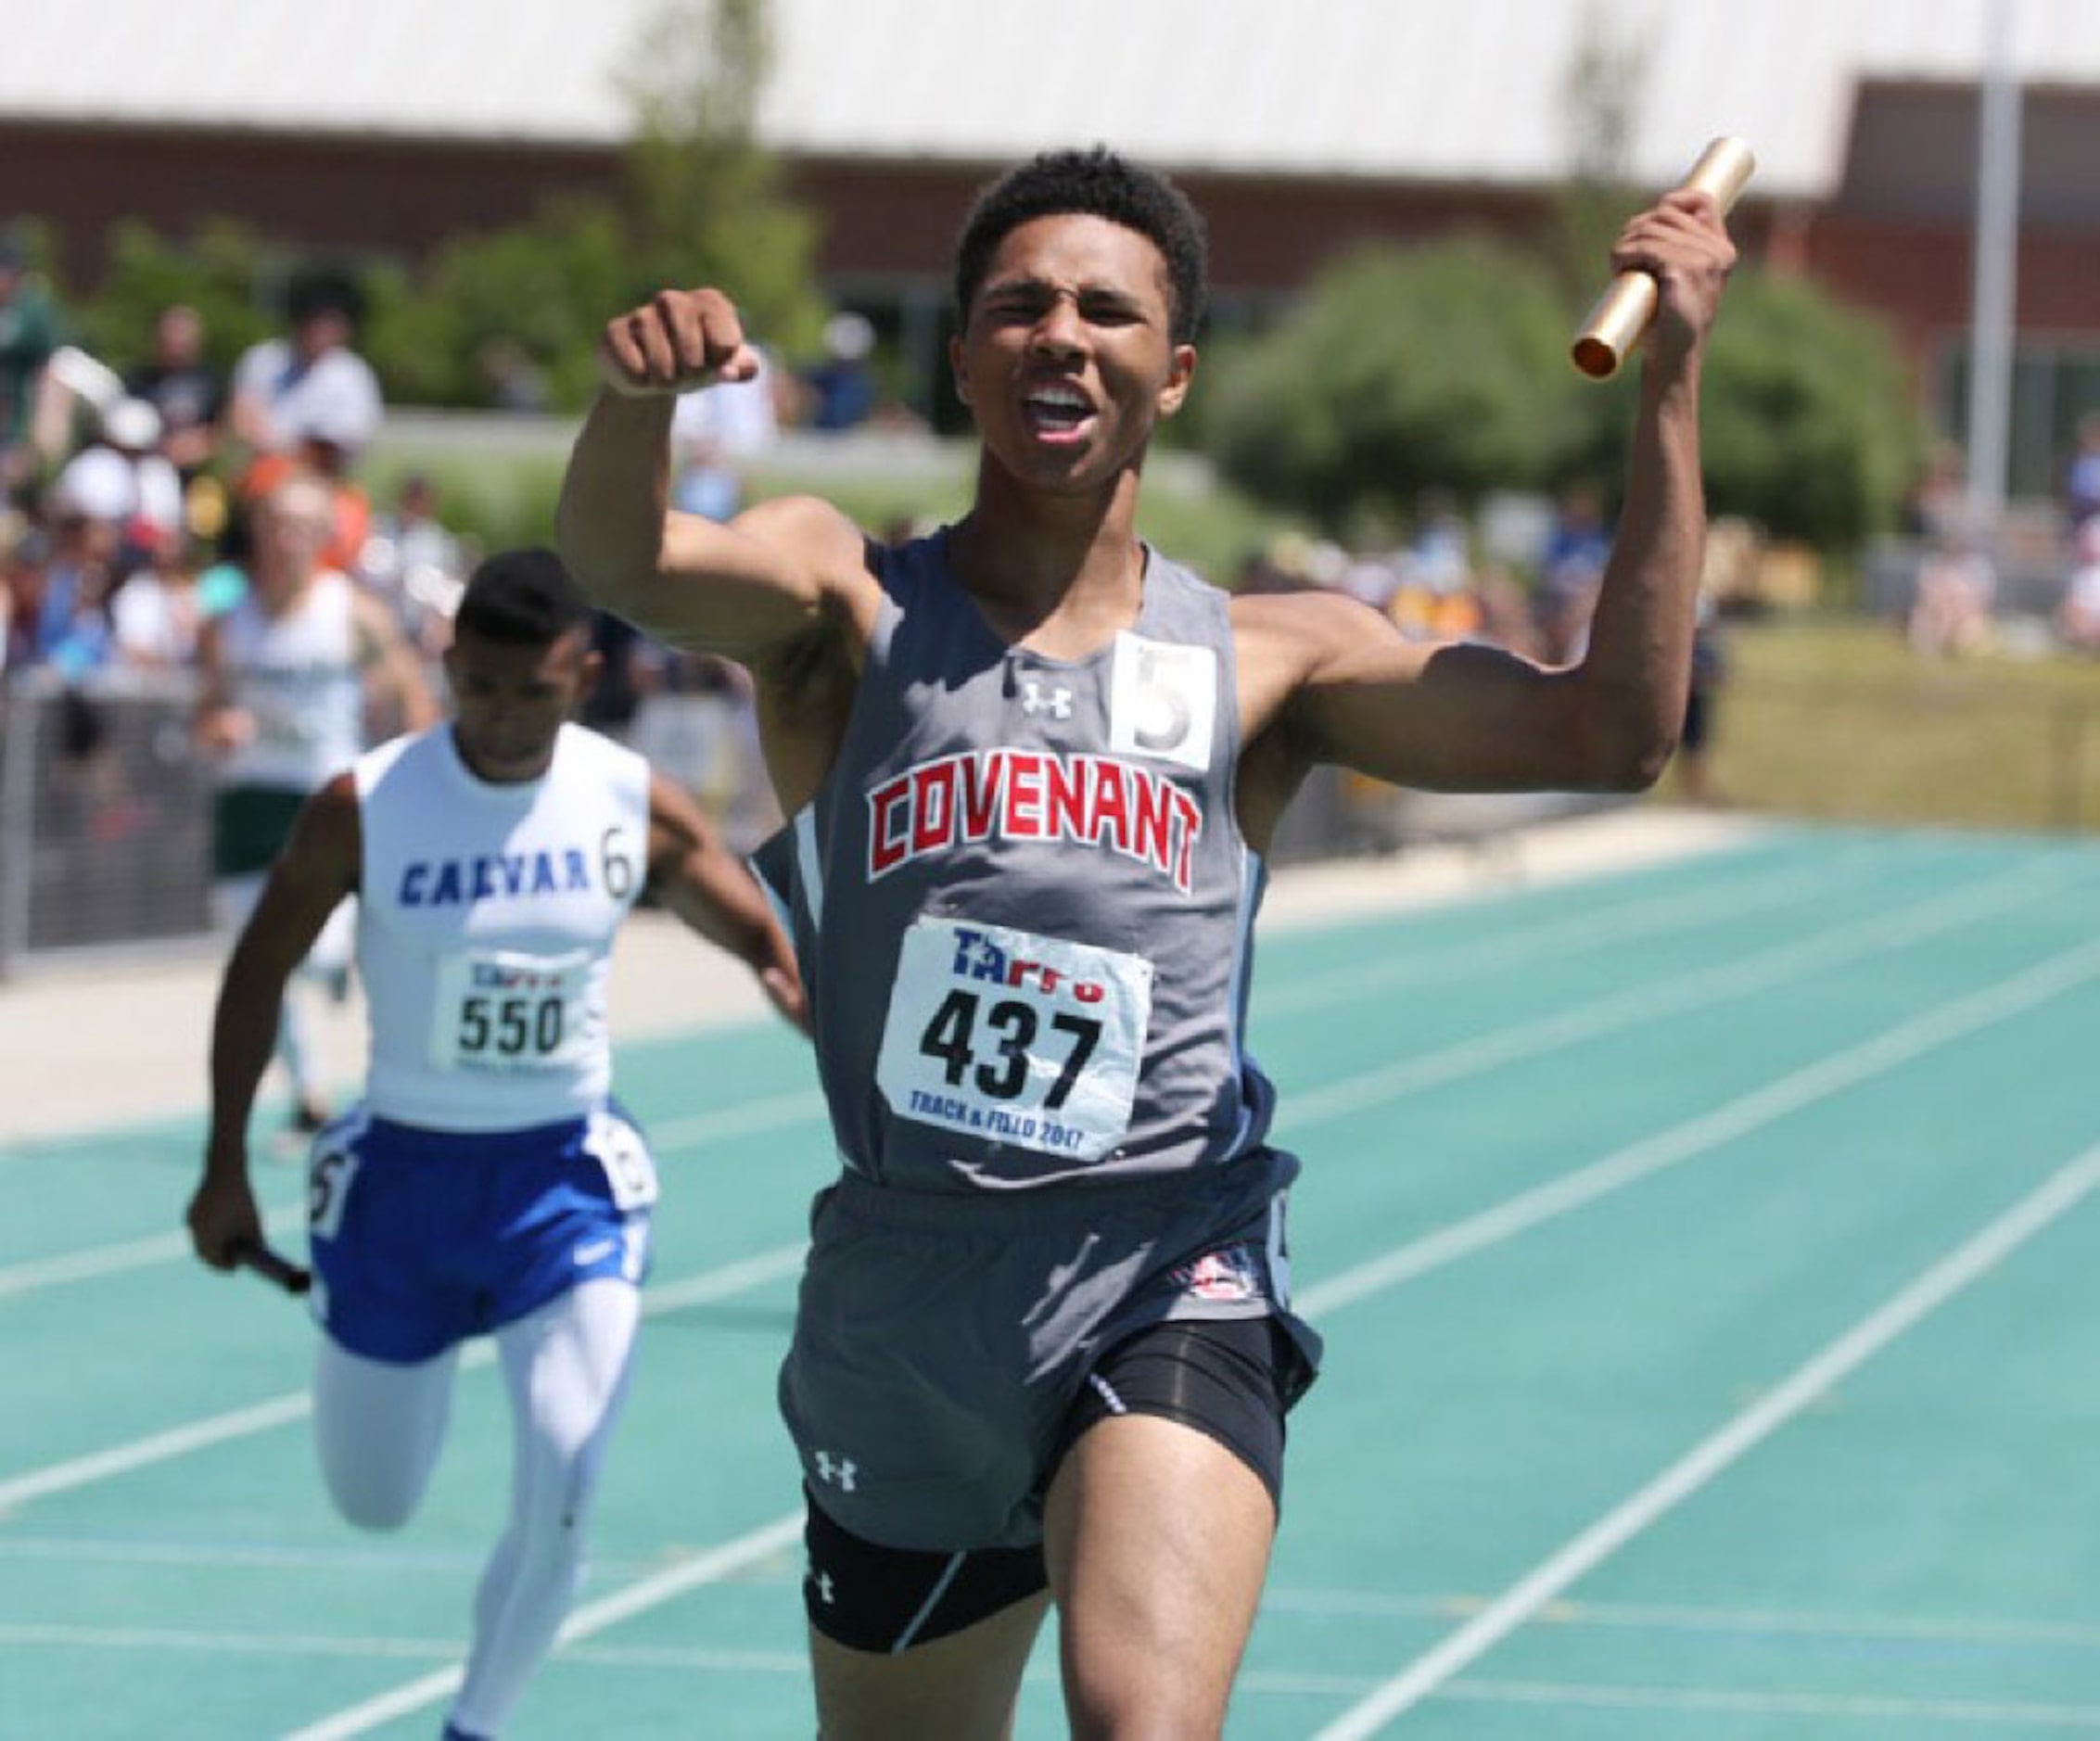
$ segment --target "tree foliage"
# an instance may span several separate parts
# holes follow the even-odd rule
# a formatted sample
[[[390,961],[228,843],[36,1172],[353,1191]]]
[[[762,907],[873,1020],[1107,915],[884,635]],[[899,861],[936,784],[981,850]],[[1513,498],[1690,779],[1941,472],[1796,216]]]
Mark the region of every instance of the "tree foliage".
[[[1206,417],[1209,444],[1225,475],[1257,499],[1307,514],[1335,532],[1404,516],[1423,491],[1437,488],[1471,501],[1489,489],[1544,485],[1570,438],[1571,397],[1561,377],[1564,315],[1536,261],[1510,248],[1485,241],[1463,240],[1404,251],[1380,248],[1364,251],[1330,269],[1272,332],[1221,359]]]
[[[1871,313],[1844,305],[1801,277],[1746,271],[1732,285],[1713,339],[1705,381],[1704,448],[1712,511],[1748,516],[1775,535],[1829,551],[1844,551],[1893,523],[1906,489],[1923,459],[1928,436],[1905,363],[1887,324]]]
[[[1222,361],[1206,422],[1210,450],[1226,475],[1261,501],[1310,515],[1336,533],[1390,522],[1432,488],[1472,501],[1490,489],[1547,490],[1582,479],[1612,490],[1624,470],[1638,381],[1637,363],[1601,388],[1579,375],[1567,360],[1568,337],[1578,317],[1539,260],[1514,250],[1468,243],[1366,254],[1330,270],[1280,324]],[[1921,453],[1923,432],[1900,350],[1878,317],[1843,305],[1805,279],[1742,270],[1728,291],[1703,375],[1703,455],[1712,510],[1751,517],[1774,536],[1842,552],[1890,522]]]

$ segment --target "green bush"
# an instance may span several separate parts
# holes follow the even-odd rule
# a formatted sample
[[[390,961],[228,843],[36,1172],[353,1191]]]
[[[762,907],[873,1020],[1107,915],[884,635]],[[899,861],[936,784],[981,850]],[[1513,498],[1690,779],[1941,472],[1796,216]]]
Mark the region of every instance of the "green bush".
[[[1211,451],[1227,477],[1262,502],[1304,512],[1338,534],[1404,517],[1425,489],[1445,489],[1468,502],[1493,489],[1544,487],[1572,438],[1577,420],[1564,349],[1567,321],[1543,268],[1531,257],[1486,240],[1462,240],[1403,251],[1382,247],[1358,253],[1323,273],[1279,327],[1219,357],[1203,421]]]
[[[1572,370],[1566,347],[1581,311],[1568,309],[1544,267],[1527,254],[1483,244],[1462,243],[1365,253],[1329,271],[1279,326],[1218,359],[1203,426],[1223,473],[1262,502],[1304,512],[1342,536],[1388,525],[1432,488],[1471,501],[1490,489],[1552,489],[1583,479],[1614,489],[1624,471],[1639,373],[1636,363],[1600,386]],[[1839,555],[1890,524],[1921,456],[1925,436],[1899,350],[1884,324],[1802,279],[1745,270],[1730,287],[1706,366],[1703,398],[1704,463],[1712,511],[1747,516],[1774,535]]]
[[[1868,535],[1893,526],[1903,494],[1922,462],[1927,436],[1903,362],[1892,335],[1879,318],[1844,305],[1803,279],[1755,272],[1741,273],[1729,289],[1707,369],[1704,445],[1712,510],[1750,517],[1775,537],[1799,540],[1828,553],[1854,548]]]

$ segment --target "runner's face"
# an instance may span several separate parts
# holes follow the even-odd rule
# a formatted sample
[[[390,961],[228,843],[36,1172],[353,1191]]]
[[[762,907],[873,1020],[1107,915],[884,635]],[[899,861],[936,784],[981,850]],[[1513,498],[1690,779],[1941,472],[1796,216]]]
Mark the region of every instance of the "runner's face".
[[[1139,461],[1156,421],[1180,408],[1195,366],[1194,348],[1172,342],[1168,268],[1157,246],[1138,232],[1094,215],[1058,214],[1016,226],[999,245],[950,354],[960,390],[971,406],[986,450],[1018,478],[1053,489],[1101,485]]]
[[[590,650],[585,631],[578,628],[546,646],[515,645],[490,641],[466,631],[457,634],[444,659],[452,702],[454,741],[465,763],[477,777],[498,784],[535,780],[550,767],[558,731],[589,692],[599,668],[599,656]]]

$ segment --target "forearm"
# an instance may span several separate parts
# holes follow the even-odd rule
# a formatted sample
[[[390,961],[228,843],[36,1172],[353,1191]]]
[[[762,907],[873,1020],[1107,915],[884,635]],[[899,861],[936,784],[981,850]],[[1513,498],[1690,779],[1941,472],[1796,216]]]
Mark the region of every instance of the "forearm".
[[[584,591],[599,605],[629,615],[660,567],[668,496],[670,425],[675,400],[663,396],[638,398],[601,390],[576,440],[565,475],[557,513],[557,540],[563,556]]]
[[[667,907],[688,928],[739,959],[757,975],[770,968],[794,972],[794,956],[762,896],[753,887],[728,893],[712,890],[697,878],[681,877],[671,880],[663,893]]]
[[[226,1170],[245,1170],[247,1131],[258,1088],[274,1052],[285,988],[285,977],[268,972],[244,946],[237,946],[223,984],[214,1014],[210,1061],[211,1104],[206,1163],[208,1175]]]
[[[1596,759],[1629,784],[1648,784],[1659,776],[1682,726],[1706,532],[1699,429],[1699,365],[1696,357],[1661,377],[1645,377],[1628,475],[1628,488],[1611,555],[1598,594],[1582,669],[1584,686],[1591,693]]]

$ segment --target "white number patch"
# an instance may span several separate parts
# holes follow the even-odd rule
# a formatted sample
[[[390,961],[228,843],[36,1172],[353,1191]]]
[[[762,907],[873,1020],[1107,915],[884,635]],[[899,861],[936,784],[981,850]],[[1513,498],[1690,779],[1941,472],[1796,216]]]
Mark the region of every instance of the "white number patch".
[[[1105,1156],[1127,1130],[1150,1011],[1153,966],[1141,957],[997,926],[922,916],[905,935],[878,1064],[878,1084],[893,1112],[914,1121],[1048,1154],[1094,1161]]]
[[[586,957],[546,958],[520,953],[490,952],[450,955],[439,963],[431,1044],[433,1063],[439,1069],[515,1074],[556,1070],[572,1065],[590,1040],[589,964]]]
[[[652,1156],[640,1132],[619,1118],[600,1112],[592,1117],[585,1141],[586,1150],[600,1162],[608,1183],[616,1209],[627,1212],[654,1205],[658,1194],[658,1181]],[[637,1260],[630,1248],[630,1265]]]
[[[310,1154],[308,1163],[308,1213],[310,1235],[315,1239],[331,1239],[338,1237],[347,1210],[350,1188],[359,1166],[359,1157],[350,1149],[316,1142]]]

